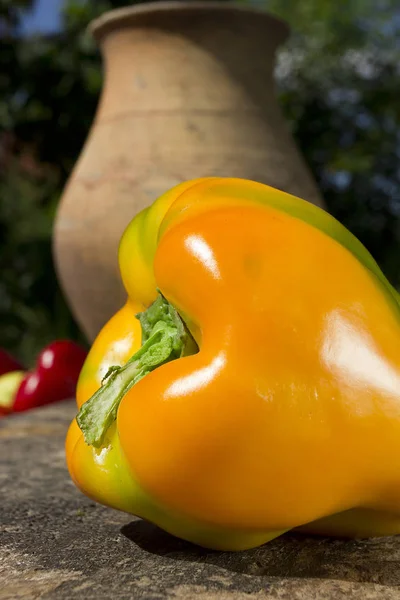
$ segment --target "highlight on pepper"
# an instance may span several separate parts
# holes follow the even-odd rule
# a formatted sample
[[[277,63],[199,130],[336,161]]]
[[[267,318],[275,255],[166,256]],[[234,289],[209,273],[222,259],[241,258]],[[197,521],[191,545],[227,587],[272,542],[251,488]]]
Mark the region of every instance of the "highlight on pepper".
[[[71,424],[66,441],[67,462],[72,479],[84,493],[98,502],[149,520],[174,535],[212,549],[239,550],[258,546],[292,529],[331,536],[366,537],[400,533],[400,298],[363,245],[331,215],[305,201],[257,182],[226,178],[204,178],[177,185],[132,220],[122,237],[119,250],[120,273],[127,293],[127,303],[104,327],[93,344],[80,375],[77,391],[78,415]]]

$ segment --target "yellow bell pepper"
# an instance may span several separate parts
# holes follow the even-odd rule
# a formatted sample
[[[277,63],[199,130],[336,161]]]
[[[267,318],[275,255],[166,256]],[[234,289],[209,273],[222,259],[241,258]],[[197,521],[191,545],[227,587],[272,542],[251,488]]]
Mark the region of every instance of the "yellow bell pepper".
[[[77,400],[80,412],[71,425],[66,442],[68,468],[76,485],[88,496],[104,504],[143,517],[175,535],[213,549],[239,550],[257,546],[293,528],[322,534],[359,537],[400,533],[400,299],[362,244],[326,212],[298,198],[254,182],[235,179],[209,178],[178,185],[133,219],[122,237],[119,253],[121,273],[128,296],[127,304],[106,324],[91,349],[78,384]]]

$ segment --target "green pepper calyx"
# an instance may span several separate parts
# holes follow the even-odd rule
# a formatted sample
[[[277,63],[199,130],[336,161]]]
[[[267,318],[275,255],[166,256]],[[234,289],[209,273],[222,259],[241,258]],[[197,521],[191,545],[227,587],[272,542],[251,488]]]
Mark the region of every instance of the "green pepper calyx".
[[[194,354],[198,349],[194,340],[176,310],[160,293],[154,303],[145,311],[137,315],[142,329],[142,347],[122,366],[111,366],[103,379],[101,386],[89,400],[83,404],[76,418],[78,424],[84,435],[85,442],[97,448],[102,446],[106,432],[116,418],[119,405],[122,399],[133,385],[149,373],[161,365],[187,355]]]

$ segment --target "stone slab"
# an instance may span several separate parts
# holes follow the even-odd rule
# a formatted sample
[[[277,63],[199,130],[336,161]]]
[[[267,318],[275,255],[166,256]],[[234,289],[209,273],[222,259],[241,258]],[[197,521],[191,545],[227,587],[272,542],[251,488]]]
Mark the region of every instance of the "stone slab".
[[[95,504],[81,494],[70,481],[66,468],[63,445],[67,427],[76,410],[71,401],[0,420],[0,600],[6,600],[42,598],[46,600],[127,600],[134,599],[163,600],[167,598],[179,600],[333,600],[400,600],[400,536],[360,541],[348,541],[287,535],[255,550],[233,553],[207,551],[168,535],[152,525],[130,516]]]

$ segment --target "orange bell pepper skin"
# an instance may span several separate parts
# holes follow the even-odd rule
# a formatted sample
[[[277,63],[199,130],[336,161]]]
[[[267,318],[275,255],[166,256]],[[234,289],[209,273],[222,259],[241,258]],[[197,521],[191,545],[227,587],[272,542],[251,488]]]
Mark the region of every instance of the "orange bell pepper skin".
[[[234,179],[210,178],[178,185],[135,218],[124,233],[119,252],[121,275],[130,300],[100,333],[88,357],[78,385],[78,407],[91,398],[110,366],[124,364],[141,346],[141,329],[134,315],[155,301],[158,289],[180,315],[198,345],[199,352],[156,367],[126,392],[119,406],[116,420],[108,429],[100,447],[88,444],[74,419],[66,441],[68,468],[77,486],[95,500],[152,521],[169,532],[209,548],[235,550],[257,546],[293,528],[321,534],[360,537],[400,533],[400,299],[362,244],[331,216],[307,202],[255,182]]]

